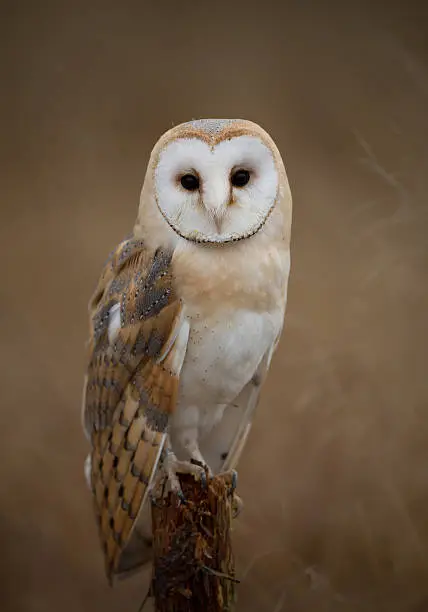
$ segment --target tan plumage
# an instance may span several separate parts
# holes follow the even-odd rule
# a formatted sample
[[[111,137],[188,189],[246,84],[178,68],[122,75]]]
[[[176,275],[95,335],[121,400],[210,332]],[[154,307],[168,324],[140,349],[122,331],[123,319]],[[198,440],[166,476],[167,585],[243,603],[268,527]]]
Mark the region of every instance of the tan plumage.
[[[178,376],[174,369],[174,347],[159,364],[159,360],[172,344],[182,308],[173,288],[170,267],[171,254],[160,249],[154,254],[145,249],[141,240],[130,239],[120,244],[105,267],[90,307],[90,326],[89,359],[85,400],[85,425],[92,441],[91,478],[95,509],[106,559],[107,576],[120,571],[121,555],[129,541],[130,535],[164,444],[167,415],[175,407],[178,385]],[[121,327],[112,345],[108,338],[108,314],[111,304],[121,302]]]
[[[215,473],[236,468],[247,439],[264,380],[281,333],[286,304],[290,257],[291,196],[282,159],[270,136],[255,123],[239,120],[202,120],[179,125],[162,136],[152,151],[141,195],[139,212],[132,236],[120,244],[108,260],[90,304],[89,358],[83,406],[84,427],[93,447],[85,469],[91,485],[108,578],[127,573],[150,559],[150,522],[146,500],[160,466],[173,487],[179,486],[175,474],[177,468],[198,472],[188,459],[202,461]],[[233,184],[236,169],[244,168],[244,178],[249,186]],[[191,173],[198,188],[183,188],[182,177]]]

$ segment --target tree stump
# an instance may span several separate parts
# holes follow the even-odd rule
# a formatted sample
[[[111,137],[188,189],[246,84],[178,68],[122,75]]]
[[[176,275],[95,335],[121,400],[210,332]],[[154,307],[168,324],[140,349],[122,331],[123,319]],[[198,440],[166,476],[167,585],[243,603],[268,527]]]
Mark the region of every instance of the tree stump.
[[[227,475],[208,478],[205,486],[201,481],[197,481],[190,475],[179,476],[185,500],[184,504],[173,492],[155,502],[152,507],[153,546],[154,558],[151,593],[154,598],[156,612],[234,612],[236,596],[235,589],[236,583],[234,561],[231,539],[232,497],[231,478]]]

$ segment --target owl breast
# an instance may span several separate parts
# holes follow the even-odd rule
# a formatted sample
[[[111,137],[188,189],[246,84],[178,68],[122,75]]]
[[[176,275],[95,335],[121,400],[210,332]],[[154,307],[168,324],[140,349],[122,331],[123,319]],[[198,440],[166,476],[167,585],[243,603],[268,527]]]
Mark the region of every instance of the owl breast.
[[[212,316],[206,319],[192,320],[188,348],[183,368],[180,400],[186,403],[200,403],[202,398],[216,404],[226,404],[231,402],[253,375],[261,359],[275,339],[280,327],[281,321],[280,315],[239,310],[238,311],[222,312],[218,318]]]
[[[190,328],[189,340],[180,378],[178,401],[170,422],[172,444],[177,441],[176,453],[181,440],[197,437],[200,442],[207,436],[255,373],[262,359],[275,342],[282,329],[287,293],[287,284],[289,268],[289,253],[272,247],[265,238],[253,241],[251,249],[243,248],[220,252],[198,251],[185,247],[175,254],[174,271]]]
[[[198,439],[203,440],[221,418],[224,412],[254,375],[259,364],[264,355],[272,345],[281,329],[282,321],[281,313],[261,313],[244,310],[224,311],[218,317],[212,316],[208,318],[196,317],[191,321],[191,331],[186,356],[181,374],[178,404],[171,423],[172,436],[188,429],[198,430]]]

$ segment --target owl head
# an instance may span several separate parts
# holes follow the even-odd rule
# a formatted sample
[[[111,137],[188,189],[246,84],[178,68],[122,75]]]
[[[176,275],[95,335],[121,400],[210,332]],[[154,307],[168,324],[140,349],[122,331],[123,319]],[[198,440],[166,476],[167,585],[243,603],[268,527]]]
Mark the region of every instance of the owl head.
[[[152,151],[141,195],[139,213],[136,226],[136,233],[158,233],[162,224],[166,241],[173,245],[182,240],[197,245],[231,245],[248,240],[270,227],[271,231],[276,228],[285,240],[289,239],[291,219],[291,195],[282,158],[272,138],[257,124],[246,120],[200,119],[181,124],[166,132],[158,141]]]

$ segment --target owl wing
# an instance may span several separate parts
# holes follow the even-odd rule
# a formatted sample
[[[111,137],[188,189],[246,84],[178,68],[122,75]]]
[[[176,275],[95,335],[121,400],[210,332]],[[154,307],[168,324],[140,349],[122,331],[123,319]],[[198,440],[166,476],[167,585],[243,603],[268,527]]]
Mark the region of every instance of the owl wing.
[[[273,354],[277,346],[280,334],[277,339],[265,354],[252,378],[244,387],[232,403],[225,409],[221,420],[212,431],[203,449],[203,454],[214,473],[220,473],[232,469],[236,469],[250,432],[255,411],[259,401],[262,386],[268,372]]]
[[[148,251],[140,240],[132,238],[121,243],[108,260],[90,304],[90,326],[89,357],[83,403],[83,419],[85,431],[91,441],[90,479],[96,516],[105,558],[107,576],[111,581],[114,576],[138,567],[147,559],[147,545],[141,537],[139,526],[147,497],[165,442],[168,416],[175,408],[180,371],[187,345],[188,329],[181,302],[174,293],[170,265],[172,253],[159,249],[154,253]]]

